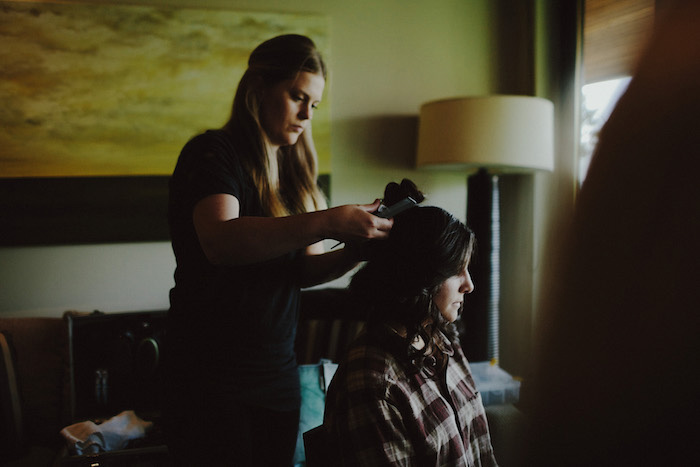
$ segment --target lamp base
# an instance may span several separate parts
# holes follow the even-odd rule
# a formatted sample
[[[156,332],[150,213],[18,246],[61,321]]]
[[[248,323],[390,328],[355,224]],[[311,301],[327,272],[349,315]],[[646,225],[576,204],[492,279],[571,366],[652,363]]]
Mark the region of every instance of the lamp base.
[[[467,224],[474,232],[476,239],[476,247],[470,263],[470,273],[475,285],[475,291],[465,296],[465,309],[461,319],[460,340],[465,354],[470,361],[498,360],[499,336],[500,252],[500,217],[498,176],[489,174],[486,169],[481,169],[476,173],[468,178]]]

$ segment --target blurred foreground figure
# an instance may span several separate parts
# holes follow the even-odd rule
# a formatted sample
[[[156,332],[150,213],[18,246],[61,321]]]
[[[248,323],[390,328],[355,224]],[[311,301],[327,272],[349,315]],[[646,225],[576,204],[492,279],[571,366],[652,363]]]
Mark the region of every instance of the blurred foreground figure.
[[[600,141],[579,198],[571,230],[554,278],[556,286],[541,321],[538,370],[532,450],[525,458],[525,465],[588,466],[675,466],[698,465],[700,413],[700,292],[700,15],[700,1],[664,2],[652,39],[627,90],[601,132]]]

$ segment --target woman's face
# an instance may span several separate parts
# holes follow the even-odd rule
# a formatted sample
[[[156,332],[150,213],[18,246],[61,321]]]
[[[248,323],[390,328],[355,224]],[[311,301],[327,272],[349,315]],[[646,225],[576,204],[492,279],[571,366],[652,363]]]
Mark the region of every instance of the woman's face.
[[[271,145],[276,149],[280,147],[295,144],[301,134],[309,125],[316,107],[320,103],[325,84],[325,80],[322,75],[308,72],[301,72],[295,80],[285,80],[269,88],[264,91],[260,112],[260,119],[262,127]]]
[[[452,276],[447,279],[439,286],[438,291],[433,300],[443,317],[449,322],[453,322],[460,316],[464,298],[464,294],[470,293],[475,289],[467,267],[466,266],[460,274]]]

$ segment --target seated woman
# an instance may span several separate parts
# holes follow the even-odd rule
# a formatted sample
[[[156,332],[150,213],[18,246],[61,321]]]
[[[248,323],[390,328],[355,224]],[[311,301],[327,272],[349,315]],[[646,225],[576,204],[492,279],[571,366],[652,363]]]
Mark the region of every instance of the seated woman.
[[[324,419],[325,434],[333,444],[334,461],[342,465],[385,466],[389,465],[416,466],[441,465],[468,466],[496,466],[483,404],[460,346],[454,323],[461,313],[464,295],[474,289],[468,266],[474,243],[473,233],[460,221],[440,207],[417,206],[395,217],[393,228],[387,240],[372,242],[366,245],[367,264],[351,279],[350,292],[364,305],[367,316],[367,327],[351,345],[346,359],[342,361],[328,391]],[[389,206],[408,195],[423,199],[411,181],[404,180],[400,186],[394,183],[387,186],[384,203]]]

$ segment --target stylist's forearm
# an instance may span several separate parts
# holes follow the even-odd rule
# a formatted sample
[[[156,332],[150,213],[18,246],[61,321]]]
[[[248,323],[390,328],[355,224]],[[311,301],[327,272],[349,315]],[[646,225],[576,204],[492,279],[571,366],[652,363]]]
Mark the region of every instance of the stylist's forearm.
[[[307,255],[303,257],[300,270],[300,286],[303,288],[310,287],[328,282],[341,277],[359,264],[359,260],[356,254],[345,248],[320,255]]]
[[[328,235],[329,229],[323,211],[277,218],[265,217],[242,217],[206,226],[197,230],[200,242],[207,257],[212,264],[240,265],[249,264],[275,258],[297,249],[304,248],[309,245],[318,242]]]

